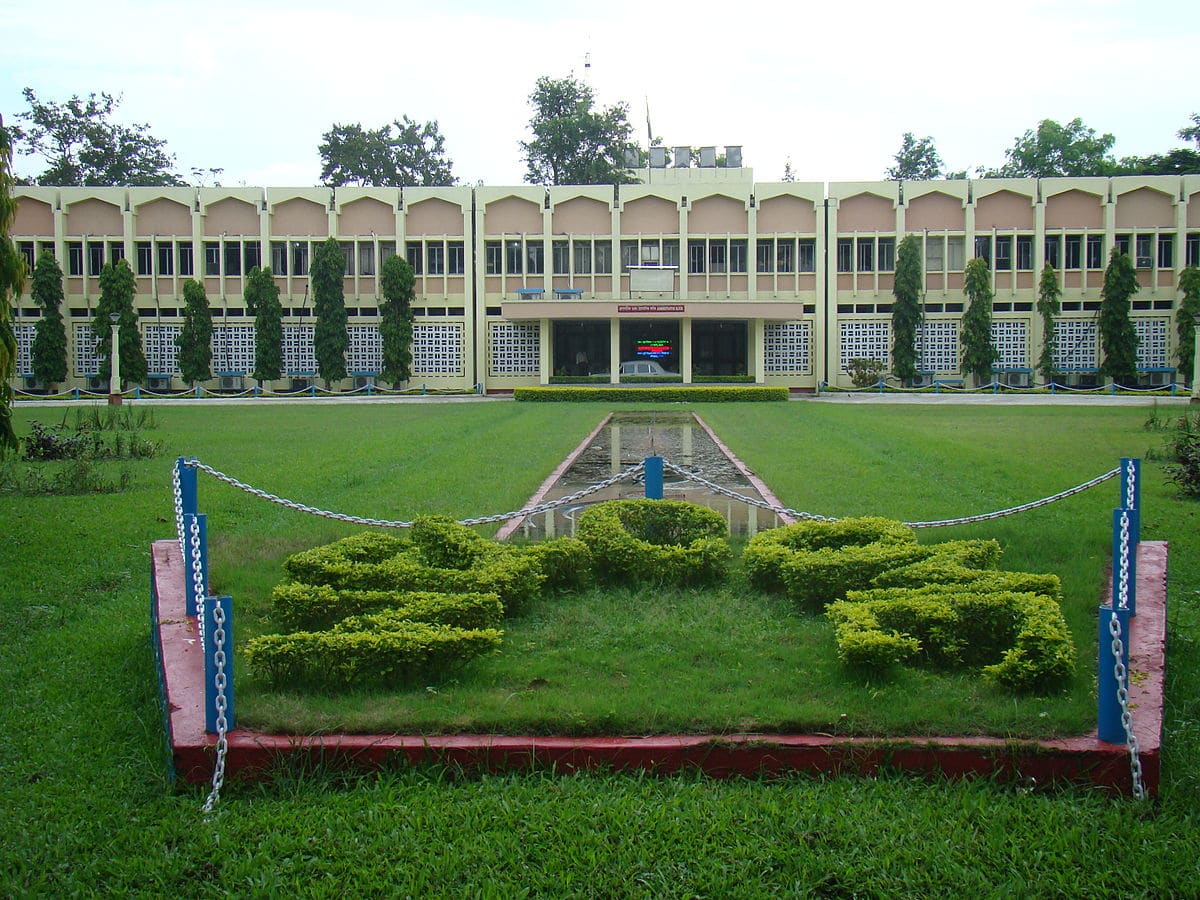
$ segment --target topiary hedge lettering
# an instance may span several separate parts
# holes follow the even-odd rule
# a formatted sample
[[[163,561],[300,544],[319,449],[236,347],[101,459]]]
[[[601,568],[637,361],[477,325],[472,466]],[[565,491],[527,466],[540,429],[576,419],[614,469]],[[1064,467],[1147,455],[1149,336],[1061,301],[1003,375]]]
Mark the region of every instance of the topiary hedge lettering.
[[[684,501],[634,499],[603,502],[589,508],[578,519],[577,537],[590,548],[597,577],[609,583],[627,581],[685,585],[712,583],[725,577],[732,554],[727,540],[728,528],[722,516],[714,510]]]
[[[425,591],[384,591],[336,589],[329,586],[292,582],[279,585],[272,592],[273,618],[288,630],[322,630],[331,628],[351,616],[389,610],[409,620],[431,624],[445,624],[463,628],[497,627],[503,615],[503,606],[495,593],[444,593]]]

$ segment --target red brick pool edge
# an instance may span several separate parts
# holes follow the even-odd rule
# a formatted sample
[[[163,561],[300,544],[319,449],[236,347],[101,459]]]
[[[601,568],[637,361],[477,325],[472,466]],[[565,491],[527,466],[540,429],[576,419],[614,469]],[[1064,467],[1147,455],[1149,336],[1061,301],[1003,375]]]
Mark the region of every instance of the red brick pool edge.
[[[282,759],[376,769],[401,762],[438,762],[489,771],[551,767],[566,772],[581,768],[643,769],[666,774],[693,767],[716,777],[794,772],[871,775],[884,770],[956,777],[979,776],[1044,785],[1065,782],[1098,786],[1121,795],[1133,792],[1127,747],[1099,741],[1095,733],[1044,741],[964,736],[918,736],[856,737],[819,734],[755,734],[655,735],[639,737],[570,737],[481,734],[433,735],[267,734],[239,728],[229,732],[225,774],[232,778],[259,778]],[[217,736],[204,732],[203,661],[194,618],[185,615],[183,562],[178,541],[166,540],[152,544],[152,573],[156,589],[157,634],[161,654],[171,758],[177,776],[193,783],[211,780]],[[1165,663],[1167,542],[1141,542],[1137,559],[1137,614],[1130,626],[1130,700],[1146,792],[1156,796],[1159,785]],[[1080,660],[1094,659],[1096,643],[1079,648]]]

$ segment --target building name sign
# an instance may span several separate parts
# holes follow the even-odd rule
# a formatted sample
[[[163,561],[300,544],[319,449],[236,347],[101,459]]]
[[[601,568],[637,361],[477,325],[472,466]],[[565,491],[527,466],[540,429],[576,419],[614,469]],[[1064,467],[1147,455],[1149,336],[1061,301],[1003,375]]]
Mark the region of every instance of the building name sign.
[[[682,313],[686,310],[684,304],[640,304],[636,305],[618,305],[617,310],[618,314],[635,313]]]

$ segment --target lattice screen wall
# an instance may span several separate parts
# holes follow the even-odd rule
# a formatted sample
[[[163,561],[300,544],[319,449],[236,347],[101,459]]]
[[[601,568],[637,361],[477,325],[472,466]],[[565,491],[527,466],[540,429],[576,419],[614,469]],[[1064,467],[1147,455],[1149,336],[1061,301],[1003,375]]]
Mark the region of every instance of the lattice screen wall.
[[[770,374],[812,374],[811,326],[806,322],[770,322],[765,324],[764,335],[764,353],[765,371]]]
[[[16,375],[20,377],[29,377],[33,376],[32,359],[32,346],[36,331],[36,324],[14,324],[13,329],[17,344],[16,367]]]
[[[991,335],[992,343],[999,353],[999,359],[994,365],[998,368],[1027,368],[1031,365],[1028,350],[1028,322],[1021,320],[993,320],[991,324]]]
[[[248,374],[254,370],[255,350],[255,327],[251,325],[214,326],[212,342],[212,369],[214,373]]]
[[[890,321],[841,321],[840,326],[840,369],[846,372],[852,359],[873,359],[880,360],[886,368],[890,367]]]
[[[918,326],[916,342],[919,354],[918,370],[924,372],[949,373],[959,371],[959,321],[939,321],[926,322]]]
[[[1054,365],[1058,370],[1094,369],[1098,367],[1097,333],[1097,323],[1093,321],[1064,319],[1056,322],[1056,351],[1054,355]]]
[[[144,348],[147,361],[147,372],[156,375],[174,375],[179,373],[178,358],[178,348],[174,340],[182,331],[182,325],[171,325],[149,324],[144,327]]]
[[[364,326],[348,326],[349,343],[346,358],[348,372],[359,374],[378,374],[382,368],[382,336],[378,325],[368,325]]]
[[[489,330],[490,356],[489,374],[493,376],[518,375],[535,375],[539,373],[540,351],[540,329],[536,323],[491,322]]]
[[[74,342],[74,364],[76,376],[89,376],[96,375],[99,370],[98,358],[95,352],[95,340],[90,324],[77,323],[73,326]]]
[[[463,375],[463,326],[457,322],[446,324],[415,324],[413,331],[413,373],[432,375]]]
[[[313,345],[314,335],[314,325],[283,325],[283,367],[286,374],[308,374],[317,372],[316,358]]]
[[[1169,320],[1164,318],[1158,319],[1135,319],[1133,323],[1139,342],[1137,353],[1137,364],[1139,368],[1165,368],[1169,366],[1167,351]]]

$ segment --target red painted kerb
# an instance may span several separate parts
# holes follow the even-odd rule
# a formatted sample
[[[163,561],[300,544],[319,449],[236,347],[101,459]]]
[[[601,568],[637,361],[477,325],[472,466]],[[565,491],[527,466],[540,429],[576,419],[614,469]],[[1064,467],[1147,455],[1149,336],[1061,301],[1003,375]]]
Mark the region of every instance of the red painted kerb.
[[[1130,759],[1125,746],[1099,742],[1094,731],[1082,736],[1041,741],[980,737],[855,737],[812,734],[657,735],[642,737],[556,737],[486,734],[435,735],[265,734],[239,728],[228,734],[227,776],[252,779],[285,757],[306,757],[309,761],[379,768],[398,761],[437,761],[492,771],[550,765],[564,772],[586,767],[641,768],[664,773],[693,767],[715,776],[787,772],[872,774],[883,769],[955,776],[981,776],[1012,780],[1035,779],[1038,785],[1064,781],[1097,785],[1118,793],[1131,793]],[[160,641],[173,763],[177,776],[196,783],[211,779],[217,736],[204,733],[202,658],[194,619],[184,615],[184,567],[178,542],[167,540],[152,545],[152,575],[156,585],[158,629],[154,639]],[[1137,557],[1137,614],[1130,626],[1130,670],[1138,676],[1129,690],[1146,791],[1156,795],[1159,787],[1165,655],[1167,542],[1141,542]],[[1084,661],[1094,653],[1094,642],[1079,649]]]

